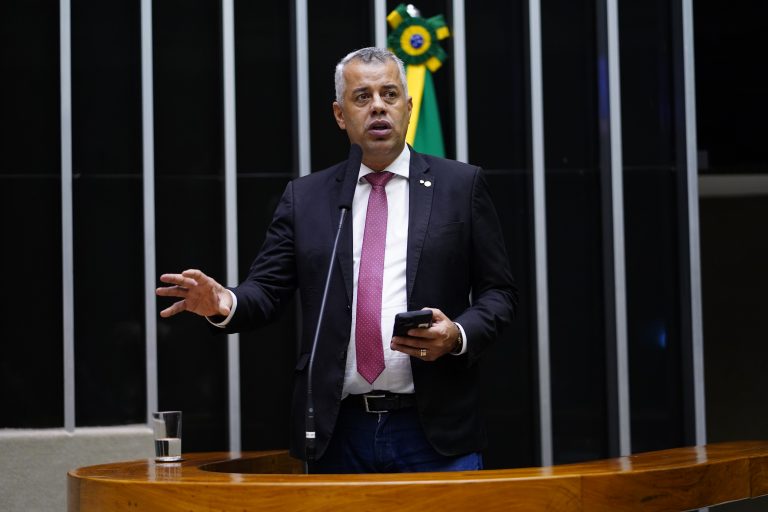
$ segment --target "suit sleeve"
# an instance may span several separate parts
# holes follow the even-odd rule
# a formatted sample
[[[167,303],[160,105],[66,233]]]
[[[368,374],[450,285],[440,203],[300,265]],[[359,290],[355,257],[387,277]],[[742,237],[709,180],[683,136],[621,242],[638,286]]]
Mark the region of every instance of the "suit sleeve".
[[[474,363],[482,353],[500,334],[511,321],[516,311],[518,302],[518,292],[512,276],[501,227],[490,195],[488,186],[481,172],[478,168],[473,181],[471,204],[471,237],[470,248],[471,254],[470,267],[472,286],[472,305],[460,315],[452,320],[461,324],[465,331],[468,341],[468,348],[467,352],[470,364]]]
[[[230,332],[239,332],[249,330],[268,322],[277,316],[291,299],[296,289],[296,273],[293,204],[293,183],[289,182],[276,209],[262,246],[249,271],[247,278],[238,286],[232,289],[237,298],[237,308],[225,331]]]

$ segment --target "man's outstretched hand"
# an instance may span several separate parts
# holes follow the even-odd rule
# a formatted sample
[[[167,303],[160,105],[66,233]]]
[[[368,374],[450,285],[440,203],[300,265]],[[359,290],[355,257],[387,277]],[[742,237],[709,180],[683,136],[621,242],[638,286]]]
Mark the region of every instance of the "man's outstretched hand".
[[[176,297],[181,299],[169,307],[161,311],[160,316],[166,318],[173,316],[183,311],[188,311],[203,316],[228,316],[232,306],[232,298],[229,292],[219,283],[199,270],[191,269],[184,271],[180,274],[164,274],[160,276],[160,281],[173,286],[160,287],[156,289],[156,295],[164,297]]]

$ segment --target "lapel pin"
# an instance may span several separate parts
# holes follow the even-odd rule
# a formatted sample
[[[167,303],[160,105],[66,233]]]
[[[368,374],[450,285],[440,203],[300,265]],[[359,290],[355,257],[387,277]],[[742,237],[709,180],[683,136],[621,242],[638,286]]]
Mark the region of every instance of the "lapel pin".
[[[429,180],[423,182],[423,183],[425,187],[430,187],[432,185],[431,181],[427,181]]]

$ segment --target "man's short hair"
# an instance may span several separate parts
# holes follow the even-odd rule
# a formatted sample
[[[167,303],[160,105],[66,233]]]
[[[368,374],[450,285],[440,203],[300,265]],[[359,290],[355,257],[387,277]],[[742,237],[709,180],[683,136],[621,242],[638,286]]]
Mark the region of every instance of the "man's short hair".
[[[403,92],[406,98],[408,97],[407,82],[404,65],[401,59],[387,49],[374,47],[367,47],[351,52],[339,61],[335,69],[335,88],[336,102],[342,106],[345,86],[343,75],[344,69],[347,63],[353,60],[359,60],[365,63],[370,63],[376,61],[382,64],[386,64],[388,60],[395,62],[398,68]]]

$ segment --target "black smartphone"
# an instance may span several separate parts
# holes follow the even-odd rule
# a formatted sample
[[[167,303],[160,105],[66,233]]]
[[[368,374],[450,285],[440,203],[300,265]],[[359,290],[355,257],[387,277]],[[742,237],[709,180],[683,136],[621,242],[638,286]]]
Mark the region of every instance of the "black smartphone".
[[[420,310],[404,312],[396,314],[394,322],[393,336],[407,336],[407,330],[414,328],[429,328],[432,324],[432,311],[428,309],[424,310]]]

